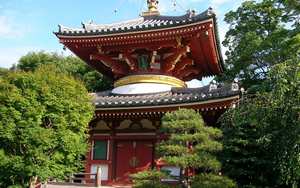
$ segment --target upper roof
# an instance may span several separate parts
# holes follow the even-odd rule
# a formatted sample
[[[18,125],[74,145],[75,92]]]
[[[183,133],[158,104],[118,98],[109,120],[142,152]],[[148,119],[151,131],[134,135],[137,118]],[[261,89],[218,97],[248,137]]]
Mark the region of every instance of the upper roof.
[[[92,22],[82,24],[82,28],[71,28],[60,25],[59,31],[55,33],[65,47],[69,49],[93,68],[115,81],[120,79],[129,75],[144,74],[153,74],[173,76],[183,81],[188,81],[196,78],[200,79],[206,76],[211,76],[221,74],[224,69],[223,61],[217,29],[216,17],[211,8],[199,14],[194,11],[189,11],[185,14],[181,16],[165,16],[157,14],[145,14],[137,19],[111,24],[96,24]],[[148,69],[141,68],[139,63],[143,55],[147,56]]]
[[[82,23],[82,28],[74,28],[66,27],[62,25],[59,25],[59,31],[54,33],[57,35],[72,36],[76,36],[76,35],[80,36],[87,35],[89,36],[94,35],[104,35],[111,34],[128,32],[133,31],[140,31],[174,27],[181,25],[186,25],[197,22],[206,20],[211,18],[215,19],[215,14],[210,7],[209,9],[199,14],[195,14],[195,11],[188,11],[185,15],[179,16],[170,16],[156,15],[142,16],[136,19],[121,22],[110,24],[96,24],[91,21],[87,23]]]

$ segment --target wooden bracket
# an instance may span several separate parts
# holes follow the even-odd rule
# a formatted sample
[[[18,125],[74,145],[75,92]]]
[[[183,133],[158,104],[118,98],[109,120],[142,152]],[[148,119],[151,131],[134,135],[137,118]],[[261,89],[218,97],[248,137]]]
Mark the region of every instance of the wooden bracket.
[[[94,54],[90,55],[90,60],[93,60],[100,61],[106,66],[112,69],[112,73],[113,72],[117,74],[126,75],[128,71],[129,68],[128,65],[119,63],[118,61],[113,59],[113,58],[106,55],[100,54]]]
[[[187,52],[190,52],[190,48],[189,46],[185,46],[183,47],[177,48],[177,50],[170,56],[165,59],[164,60],[163,67],[162,65],[162,70],[167,73],[172,71],[175,67],[177,63],[181,60],[182,57],[186,55]]]
[[[188,57],[184,57],[179,63],[177,63],[173,71],[173,74],[179,74],[179,72],[183,70],[185,67],[190,66],[194,64],[194,60]]]
[[[133,58],[132,57],[130,54],[131,53],[126,52],[126,53],[121,54],[123,55],[123,60],[125,60],[125,61],[130,68],[130,69],[134,71],[138,69],[137,61]]]
[[[200,70],[195,68],[194,66],[190,66],[186,68],[175,75],[173,76],[175,76],[181,79],[181,80],[185,80],[185,78],[193,74],[199,74],[200,72]]]

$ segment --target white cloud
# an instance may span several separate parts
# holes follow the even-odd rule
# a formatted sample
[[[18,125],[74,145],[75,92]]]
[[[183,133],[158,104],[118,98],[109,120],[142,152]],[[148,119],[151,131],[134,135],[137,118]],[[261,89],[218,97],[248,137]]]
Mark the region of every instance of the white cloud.
[[[17,38],[22,37],[26,32],[27,34],[28,28],[22,28],[22,26],[17,24],[18,23],[14,23],[13,19],[11,19],[7,16],[0,15],[0,39],[3,38]]]
[[[4,48],[6,47],[0,48],[1,53],[0,56],[0,67],[9,68],[14,64],[18,64],[17,63],[21,56],[25,55],[26,54],[31,51],[37,50],[37,48],[28,46],[24,47],[10,48]]]
[[[60,50],[62,51],[51,49],[43,49],[42,47],[38,46],[24,46],[20,47],[12,48],[0,47],[0,67],[6,68],[10,68],[13,64],[17,64],[20,58],[30,52],[38,52],[40,51],[51,52],[49,53],[53,52],[61,54],[68,56],[69,55],[73,55],[73,53],[68,50],[64,51]]]
[[[211,0],[211,3],[212,5],[217,7],[226,3],[232,2],[232,0]]]

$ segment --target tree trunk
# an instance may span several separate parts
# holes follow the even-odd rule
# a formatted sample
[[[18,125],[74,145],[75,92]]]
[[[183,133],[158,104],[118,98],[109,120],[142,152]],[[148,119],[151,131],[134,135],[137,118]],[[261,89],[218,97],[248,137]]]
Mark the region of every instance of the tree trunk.
[[[38,177],[37,179],[37,176],[34,176],[30,178],[30,183],[29,181],[30,185],[29,188],[35,188],[37,181]]]

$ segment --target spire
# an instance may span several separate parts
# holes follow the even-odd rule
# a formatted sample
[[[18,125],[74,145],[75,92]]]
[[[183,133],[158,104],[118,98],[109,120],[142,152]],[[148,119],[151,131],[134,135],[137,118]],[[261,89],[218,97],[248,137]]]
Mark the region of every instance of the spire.
[[[142,16],[146,16],[159,15],[158,7],[159,1],[160,0],[147,0],[148,10],[147,12],[143,12]]]
[[[149,12],[158,11],[158,5],[159,1],[157,0],[147,0],[148,8],[148,10]]]

